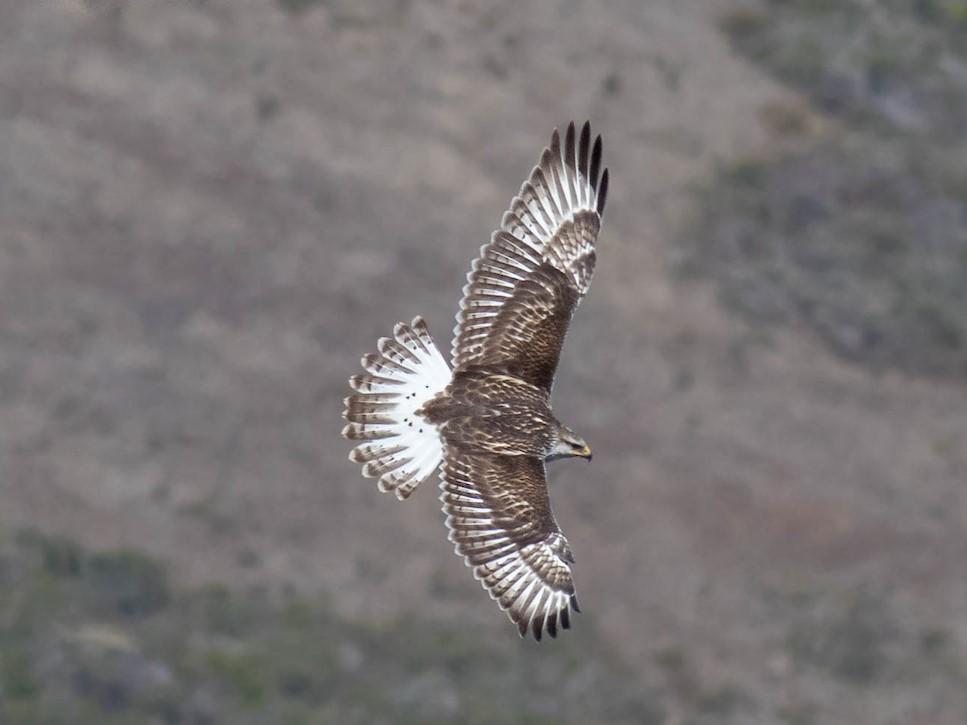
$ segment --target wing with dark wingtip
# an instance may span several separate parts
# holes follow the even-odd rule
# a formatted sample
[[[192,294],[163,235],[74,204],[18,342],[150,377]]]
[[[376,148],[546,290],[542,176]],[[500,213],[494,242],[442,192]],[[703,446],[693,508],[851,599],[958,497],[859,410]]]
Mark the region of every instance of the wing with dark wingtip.
[[[502,219],[501,226],[472,265],[458,314],[452,351],[453,365],[457,369],[481,366],[503,369],[549,391],[552,385],[562,345],[572,313],[589,286],[595,263],[595,244],[607,196],[608,169],[599,176],[601,160],[601,137],[591,143],[590,125],[586,123],[577,139],[573,122],[568,127],[562,147],[558,131]]]
[[[483,454],[448,445],[445,452],[441,484],[443,507],[456,553],[463,557],[485,589],[517,626],[522,637],[530,631],[538,641],[545,630],[555,638],[559,628],[570,628],[570,610],[579,611],[569,565],[573,560],[566,538],[562,534],[550,509],[543,461],[535,457]]]

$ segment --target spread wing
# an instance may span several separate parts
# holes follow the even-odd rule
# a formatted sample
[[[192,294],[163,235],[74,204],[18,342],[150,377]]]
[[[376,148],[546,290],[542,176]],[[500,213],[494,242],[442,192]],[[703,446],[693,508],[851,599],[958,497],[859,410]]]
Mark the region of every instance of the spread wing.
[[[454,369],[482,366],[503,369],[550,392],[566,330],[575,307],[588,289],[595,264],[595,244],[607,196],[608,170],[599,176],[601,157],[601,137],[597,137],[592,148],[589,123],[584,125],[577,143],[573,122],[568,127],[562,148],[558,131],[502,219],[501,226],[472,265],[457,317],[452,353]]]
[[[456,553],[463,557],[485,589],[517,626],[522,637],[530,630],[539,641],[545,628],[555,638],[559,627],[570,628],[570,610],[579,611],[569,565],[573,560],[567,541],[558,527],[550,508],[543,461],[535,457],[494,455],[467,451],[455,445],[448,445],[445,452],[441,486],[443,507]]]

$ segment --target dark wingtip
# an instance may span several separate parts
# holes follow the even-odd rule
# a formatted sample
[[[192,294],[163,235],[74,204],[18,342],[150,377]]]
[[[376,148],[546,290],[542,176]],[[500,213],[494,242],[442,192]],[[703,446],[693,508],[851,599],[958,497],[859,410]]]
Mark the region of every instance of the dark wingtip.
[[[575,126],[572,120],[567,127],[564,150],[565,150],[565,165],[576,170],[575,137]]]
[[[589,175],[589,180],[593,189],[597,191],[599,184],[598,177],[602,155],[602,139],[599,134],[595,140],[591,154],[591,159]]]
[[[577,613],[581,613],[581,609],[580,609],[576,595],[571,595],[570,602],[572,609]]]
[[[544,149],[537,166],[545,173],[549,171],[554,158],[554,153],[550,147]],[[552,147],[553,145],[553,136],[552,138]],[[557,132],[555,129],[555,135]]]
[[[603,216],[603,212],[606,204],[609,181],[609,170],[605,168],[601,178],[600,187],[598,190],[597,205],[597,212],[599,216]]]
[[[590,138],[590,122],[586,121],[583,126],[581,131],[579,143],[578,164],[579,170],[587,179],[589,176],[589,160]]]

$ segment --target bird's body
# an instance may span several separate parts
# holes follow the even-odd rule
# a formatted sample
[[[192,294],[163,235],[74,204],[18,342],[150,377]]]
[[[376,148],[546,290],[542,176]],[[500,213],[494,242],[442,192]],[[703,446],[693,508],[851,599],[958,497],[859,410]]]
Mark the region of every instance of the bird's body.
[[[551,411],[546,393],[532,384],[502,372],[495,373],[483,367],[456,372],[453,381],[442,394],[427,402],[423,409],[425,419],[439,428],[443,440],[449,445],[458,445],[469,451],[507,455],[520,455],[547,458],[555,429],[559,426]],[[514,432],[522,428],[527,429],[529,436],[522,438]]]
[[[569,456],[592,457],[586,443],[552,415],[550,394],[566,331],[577,304],[588,289],[595,264],[595,243],[606,198],[608,171],[599,176],[601,144],[599,136],[591,149],[589,124],[585,124],[578,143],[571,123],[562,149],[557,131],[494,234],[472,266],[458,313],[452,352],[453,371],[446,365],[421,318],[395,326],[393,339],[381,338],[378,354],[364,356],[362,363],[367,372],[349,380],[356,393],[346,399],[344,436],[360,442],[349,457],[363,465],[363,474],[379,478],[379,487],[404,499],[442,463],[441,498],[451,541],[489,593],[518,626],[522,637],[529,629],[538,640],[544,630],[556,637],[558,625],[570,627],[569,609],[578,610],[569,564],[575,561],[551,511],[545,475],[545,462]]]

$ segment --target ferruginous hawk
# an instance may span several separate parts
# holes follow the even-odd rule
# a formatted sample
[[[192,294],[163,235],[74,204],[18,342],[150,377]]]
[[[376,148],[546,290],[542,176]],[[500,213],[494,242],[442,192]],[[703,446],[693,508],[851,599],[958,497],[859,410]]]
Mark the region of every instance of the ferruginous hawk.
[[[451,541],[481,584],[518,627],[522,638],[530,630],[536,639],[570,626],[570,610],[579,611],[571,573],[573,556],[551,510],[544,467],[547,461],[574,456],[592,459],[586,441],[555,418],[550,407],[551,388],[565,335],[574,310],[588,289],[595,264],[595,246],[608,190],[608,170],[601,172],[601,136],[591,142],[590,124],[585,123],[577,139],[573,122],[569,125],[562,145],[557,130],[494,233],[472,264],[457,315],[451,370],[431,338],[423,318],[395,325],[393,337],[378,340],[378,352],[362,357],[364,372],[349,379],[354,393],[346,399],[344,437],[359,442],[349,459],[362,464],[363,476],[379,478],[379,488],[405,500],[441,463],[441,498]]]

